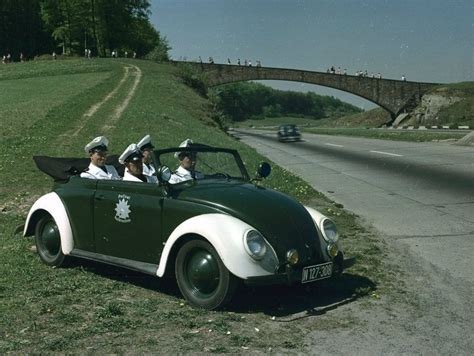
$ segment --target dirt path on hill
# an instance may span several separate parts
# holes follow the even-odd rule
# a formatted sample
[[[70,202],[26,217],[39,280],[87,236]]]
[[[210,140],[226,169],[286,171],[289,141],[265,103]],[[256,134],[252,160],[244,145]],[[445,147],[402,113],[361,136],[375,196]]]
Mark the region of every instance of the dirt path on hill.
[[[134,82],[132,87],[125,97],[123,101],[117,106],[112,114],[108,116],[106,123],[102,128],[102,131],[106,131],[113,127],[127,107],[131,99],[134,95],[142,76],[142,72],[139,67],[132,65],[126,65],[124,68],[124,73],[120,81],[113,90],[108,93],[105,97],[91,106],[83,115],[78,126],[65,134],[65,136],[72,137],[77,137],[84,127],[89,123],[91,119],[100,108],[118,93],[124,84],[129,80],[130,76],[135,76]]]
[[[112,128],[113,128],[125,109],[126,109],[130,101],[134,95],[139,84],[141,80],[142,73],[139,67],[132,65],[131,67],[136,70],[130,75],[135,76],[134,82],[132,87],[121,104],[117,106],[113,114],[109,119],[107,123],[102,127],[102,131],[105,132]]]

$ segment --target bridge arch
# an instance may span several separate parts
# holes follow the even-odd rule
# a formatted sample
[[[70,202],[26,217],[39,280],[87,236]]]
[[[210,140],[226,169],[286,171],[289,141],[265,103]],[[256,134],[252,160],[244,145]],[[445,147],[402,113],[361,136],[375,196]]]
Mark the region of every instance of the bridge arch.
[[[412,109],[420,103],[422,95],[440,84],[436,83],[428,83],[364,77],[294,69],[266,67],[256,67],[220,64],[213,64],[190,62],[181,62],[186,63],[203,72],[205,76],[207,85],[211,87],[235,82],[255,80],[278,80],[308,83],[328,87],[350,93],[375,103],[389,112],[393,121],[403,111]]]

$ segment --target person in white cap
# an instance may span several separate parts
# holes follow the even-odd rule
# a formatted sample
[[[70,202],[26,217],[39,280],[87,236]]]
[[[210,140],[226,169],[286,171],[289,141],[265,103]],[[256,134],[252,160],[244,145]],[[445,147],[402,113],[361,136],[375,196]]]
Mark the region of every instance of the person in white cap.
[[[172,175],[168,183],[174,184],[182,182],[193,179],[198,179],[203,178],[203,174],[200,172],[195,170],[196,160],[196,152],[188,151],[183,151],[179,152],[176,152],[174,156],[179,159],[180,165],[176,171]],[[186,147],[190,147],[193,145],[193,141],[191,139],[187,139],[178,146],[181,148]]]
[[[147,176],[143,174],[143,167],[142,160],[143,156],[141,152],[136,144],[130,144],[121,155],[118,159],[120,163],[125,165],[126,169],[124,174],[123,181],[130,181],[152,183],[157,183],[157,177],[151,176]]]
[[[152,158],[152,151],[154,148],[153,144],[152,146],[150,135],[147,135],[141,139],[137,144],[138,148],[141,152],[143,156],[142,160],[143,164],[143,174],[147,176],[157,177],[156,176],[155,174],[156,170],[154,166],[153,167]]]
[[[100,136],[95,138],[85,146],[85,152],[89,154],[91,162],[86,170],[79,175],[83,178],[96,179],[116,180],[120,180],[120,176],[114,166],[105,164],[106,160],[107,154],[108,139],[104,136]]]

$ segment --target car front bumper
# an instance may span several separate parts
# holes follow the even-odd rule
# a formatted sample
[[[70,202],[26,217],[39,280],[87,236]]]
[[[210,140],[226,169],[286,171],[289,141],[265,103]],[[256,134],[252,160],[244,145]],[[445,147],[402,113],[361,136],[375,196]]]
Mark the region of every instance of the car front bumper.
[[[271,275],[254,277],[249,277],[243,281],[245,284],[250,286],[284,284],[291,285],[296,283],[301,284],[302,279],[303,267],[294,268],[287,264],[284,272]],[[346,269],[354,265],[356,260],[357,259],[354,257],[343,258],[342,255],[337,257],[333,261],[333,269],[332,274],[325,279],[333,277],[338,276]],[[317,282],[321,280],[321,279],[313,281],[313,282]]]
[[[301,136],[281,136],[280,135],[279,140],[283,142],[298,141],[301,139]]]

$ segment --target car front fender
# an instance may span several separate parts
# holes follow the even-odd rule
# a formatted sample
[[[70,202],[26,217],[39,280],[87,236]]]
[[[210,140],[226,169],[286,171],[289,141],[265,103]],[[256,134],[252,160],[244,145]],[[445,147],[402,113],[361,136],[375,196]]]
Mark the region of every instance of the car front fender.
[[[244,222],[232,216],[223,214],[213,213],[195,216],[183,222],[175,228],[168,238],[163,250],[157,272],[157,276],[162,277],[165,272],[167,262],[173,247],[177,243],[183,238],[190,235],[197,235],[205,239],[215,248],[226,268],[233,274],[241,279],[245,279],[249,277],[264,276],[274,274],[278,264],[278,260],[272,247],[267,243],[267,255],[260,261],[255,260],[245,251],[244,244],[244,234],[249,230],[257,230]]]
[[[319,232],[322,234],[321,232],[323,227],[323,222],[325,219],[329,219],[329,218],[315,209],[307,206],[304,206],[308,212],[311,216]],[[340,237],[338,241],[337,240],[337,245],[340,251],[343,251],[343,248],[342,243]],[[323,241],[325,241],[324,238]]]
[[[26,221],[23,236],[30,236],[34,234],[36,224],[42,216],[46,213],[50,214],[54,219],[59,229],[61,242],[61,247],[63,254],[68,255],[72,251],[74,244],[72,231],[68,216],[64,205],[62,201],[56,193],[52,192],[41,197],[34,203],[29,212]]]

